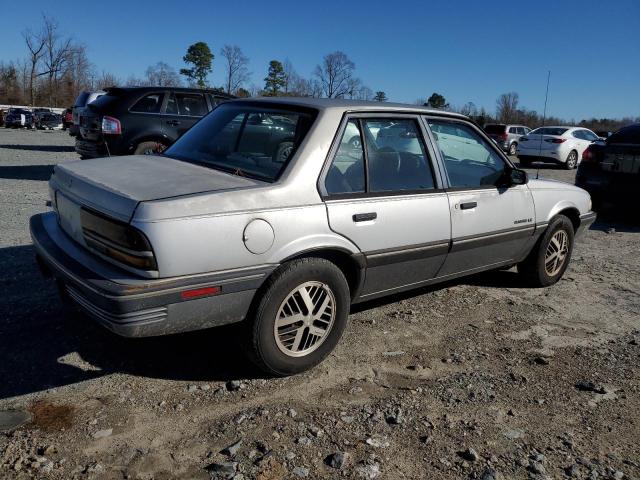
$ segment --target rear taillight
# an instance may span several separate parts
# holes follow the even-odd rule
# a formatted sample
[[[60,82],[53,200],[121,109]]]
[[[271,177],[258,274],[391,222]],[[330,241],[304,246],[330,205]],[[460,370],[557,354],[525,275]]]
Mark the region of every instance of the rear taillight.
[[[506,132],[502,134],[498,137],[502,140],[505,141],[508,139],[508,134]]]
[[[121,134],[121,124],[119,120],[113,117],[108,116],[104,116],[102,120],[102,124],[101,126],[103,134]]]
[[[580,161],[587,163],[598,163],[598,156],[593,147],[594,146],[589,146],[582,154],[582,160]]]
[[[552,139],[545,139],[545,142],[549,143],[560,144],[566,141],[566,139],[562,138],[556,138]]]

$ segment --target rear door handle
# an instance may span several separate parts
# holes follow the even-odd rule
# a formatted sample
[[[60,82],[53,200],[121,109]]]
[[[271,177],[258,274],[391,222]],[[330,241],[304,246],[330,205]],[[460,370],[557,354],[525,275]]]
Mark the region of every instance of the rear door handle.
[[[361,222],[374,220],[378,217],[376,212],[371,212],[367,213],[353,214],[353,221],[356,222]]]
[[[477,202],[466,202],[460,204],[460,208],[461,210],[472,209],[477,207]]]
[[[174,126],[180,125],[180,121],[176,120],[169,120],[165,122],[169,125]]]

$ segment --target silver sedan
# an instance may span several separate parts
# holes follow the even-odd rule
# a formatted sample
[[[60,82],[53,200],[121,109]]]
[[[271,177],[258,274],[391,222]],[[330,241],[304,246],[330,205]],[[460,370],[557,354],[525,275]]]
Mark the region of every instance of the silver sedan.
[[[514,166],[493,142],[464,116],[407,105],[333,100],[277,98],[229,101],[215,109],[161,155],[115,157],[59,164],[49,182],[53,211],[31,218],[31,235],[43,270],[57,279],[66,298],[113,331],[124,336],[152,336],[243,322],[243,347],[259,367],[274,375],[291,375],[316,365],[333,350],[345,329],[351,304],[487,270],[515,266],[531,287],[546,287],[560,280],[569,263],[575,237],[594,221],[589,194],[577,187],[560,182],[529,178]]]

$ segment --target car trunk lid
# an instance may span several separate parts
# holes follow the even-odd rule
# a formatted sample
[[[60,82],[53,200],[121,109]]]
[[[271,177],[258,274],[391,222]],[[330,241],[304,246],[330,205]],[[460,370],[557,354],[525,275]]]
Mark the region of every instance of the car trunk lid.
[[[88,207],[123,221],[129,221],[140,202],[207,192],[241,189],[264,185],[264,182],[234,175],[209,168],[161,156],[151,155],[113,157],[59,164],[55,168],[51,182],[54,189],[77,205]]]
[[[601,170],[615,173],[630,174],[640,174],[640,145],[636,144],[610,144],[606,149],[601,164]]]

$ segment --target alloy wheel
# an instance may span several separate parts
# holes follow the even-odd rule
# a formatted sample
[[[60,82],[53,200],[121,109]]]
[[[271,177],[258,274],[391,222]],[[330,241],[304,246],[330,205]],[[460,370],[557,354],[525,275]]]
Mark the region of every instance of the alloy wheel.
[[[558,274],[558,273],[562,268],[566,260],[569,249],[569,241],[567,233],[563,230],[559,230],[551,237],[545,253],[545,270],[548,276],[552,277]]]
[[[302,284],[293,289],[285,298],[279,308],[274,326],[274,334],[277,346],[281,352],[288,356],[295,357],[302,357],[316,350],[327,339],[335,321],[336,309],[336,299],[331,289],[326,283],[311,281]]]
[[[567,159],[567,164],[569,168],[573,168],[576,166],[577,162],[577,154],[575,151],[571,151]]]

